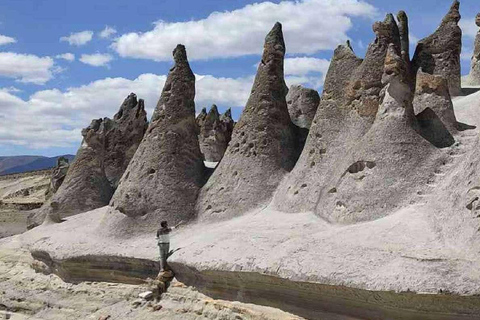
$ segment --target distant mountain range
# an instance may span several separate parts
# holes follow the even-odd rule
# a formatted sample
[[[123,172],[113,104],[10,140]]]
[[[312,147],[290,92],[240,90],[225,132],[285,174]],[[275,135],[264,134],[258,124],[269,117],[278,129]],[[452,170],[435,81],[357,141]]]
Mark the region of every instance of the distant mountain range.
[[[0,175],[4,175],[8,174],[19,173],[30,171],[41,170],[51,168],[55,166],[58,158],[62,156],[49,157],[39,156],[4,156],[0,158]],[[73,155],[62,155],[66,157],[71,163],[75,156]]]

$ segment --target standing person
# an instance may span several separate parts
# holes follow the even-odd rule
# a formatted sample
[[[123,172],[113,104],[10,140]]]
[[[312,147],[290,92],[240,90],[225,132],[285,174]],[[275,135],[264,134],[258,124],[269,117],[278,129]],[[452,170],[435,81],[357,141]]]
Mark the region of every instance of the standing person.
[[[156,237],[157,243],[159,247],[160,259],[160,263],[161,271],[166,271],[170,269],[167,263],[167,260],[170,248],[170,237],[169,233],[174,229],[179,227],[184,221],[179,222],[176,226],[170,228],[167,221],[161,221],[161,229],[158,229]]]

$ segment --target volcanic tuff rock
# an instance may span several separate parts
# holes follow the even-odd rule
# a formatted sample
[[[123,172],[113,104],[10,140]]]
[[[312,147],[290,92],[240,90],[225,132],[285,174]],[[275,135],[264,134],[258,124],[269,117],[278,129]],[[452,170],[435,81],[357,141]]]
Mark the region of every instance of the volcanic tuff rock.
[[[226,129],[225,133],[226,135],[227,142],[228,144],[231,140],[232,135],[234,126],[235,126],[235,122],[232,117],[231,112],[231,108],[230,108],[226,110],[225,113],[220,116],[220,121],[225,125]]]
[[[418,114],[422,113],[425,109],[429,108],[435,113],[450,132],[456,132],[458,128],[457,120],[454,113],[453,106],[449,91],[447,80],[443,76],[424,73],[421,69],[417,72],[414,105],[415,113]]]
[[[161,95],[144,138],[127,168],[111,201],[111,206],[130,217],[144,216],[145,221],[155,221],[168,220],[172,225],[182,220],[192,218],[194,214],[194,207],[198,192],[204,182],[204,165],[198,142],[194,100],[195,94],[195,77],[189,65],[184,45],[178,45],[173,52],[175,64],[170,71]]]
[[[480,85],[480,31],[478,31],[475,39],[474,50],[471,62],[471,69],[469,77],[470,83],[473,85]],[[480,27],[480,12],[476,17],[475,21],[477,26]]]
[[[296,128],[291,121],[288,112],[286,101],[287,88],[285,84],[283,66],[284,62],[285,48],[281,24],[277,22],[265,39],[264,50],[248,102],[239,121],[235,126],[230,144],[222,160],[211,177],[201,191],[197,204],[197,208],[201,219],[226,218],[241,214],[249,210],[266,203],[271,197],[279,182],[294,166],[298,155]]]
[[[106,176],[114,189],[118,186],[118,183],[140,143],[147,128],[148,124],[143,99],[137,100],[137,96],[132,92],[124,101],[120,107],[119,111],[115,115],[112,121],[107,120],[108,127],[105,133],[105,158],[104,163]]]
[[[104,147],[107,122],[102,119],[92,120],[90,125],[82,130],[83,141],[77,153],[74,161],[70,167],[63,183],[57,192],[38,212],[42,215],[47,214],[54,222],[59,222],[62,218],[107,205],[112,195],[113,190],[105,174],[104,165],[104,159],[105,151]]]
[[[307,211],[314,211],[318,204],[321,189],[326,188],[325,181],[328,177],[330,172],[339,166],[338,159],[344,159],[346,154],[370,128],[375,118],[381,98],[380,93],[383,87],[382,78],[387,50],[390,43],[394,43],[397,48],[401,48],[399,31],[393,16],[389,14],[383,22],[377,22],[372,26],[377,38],[369,46],[364,60],[356,57],[349,43],[338,47],[335,51],[325,80],[324,89],[318,109],[310,129],[309,135],[302,153],[294,169],[287,178],[283,180],[275,196],[274,203],[280,210],[292,212]]]
[[[63,182],[68,171],[70,165],[68,159],[64,157],[58,157],[56,166],[52,171],[50,182],[49,186],[45,194],[46,198],[47,199],[51,198],[57,191]]]
[[[450,95],[455,96],[461,94],[461,81],[460,58],[462,43],[462,31],[458,25],[458,23],[461,17],[459,11],[459,2],[455,0],[449,11],[442,21],[440,25],[433,34],[419,41],[412,61],[414,72],[417,72],[420,68],[426,73],[443,76],[448,82]]]
[[[90,126],[82,130],[83,141],[75,159],[68,171],[63,183],[56,193],[33,217],[32,225],[41,223],[46,214],[50,214],[52,220],[58,221],[65,217],[107,205],[110,200],[119,180],[143,137],[147,124],[146,113],[144,109],[144,103],[142,99],[138,100],[135,94],[131,93],[124,101],[113,120],[108,118],[93,120]]]
[[[196,118],[196,122],[199,128],[202,127],[206,117],[207,117],[207,113],[206,108],[202,108],[201,112],[200,112]]]
[[[291,118],[292,122],[299,127],[309,129],[317,110],[320,101],[320,97],[317,91],[312,89],[306,88],[300,85],[292,85],[290,88],[286,97],[288,110]]]
[[[221,160],[225,152],[231,137],[231,135],[233,128],[230,124],[231,117],[224,117],[226,122],[222,121],[216,105],[213,105],[207,115],[203,118],[203,110],[197,118],[197,124],[202,124],[199,128],[199,137],[200,149],[204,157],[205,161],[216,162]]]

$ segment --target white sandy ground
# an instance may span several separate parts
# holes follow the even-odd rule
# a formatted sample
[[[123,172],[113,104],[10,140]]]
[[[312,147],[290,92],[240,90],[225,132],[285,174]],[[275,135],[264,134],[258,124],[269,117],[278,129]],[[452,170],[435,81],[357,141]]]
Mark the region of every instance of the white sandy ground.
[[[457,143],[443,151],[451,155],[449,161],[438,174],[430,186],[431,192],[416,195],[408,205],[381,219],[352,225],[340,225],[330,224],[311,213],[286,214],[263,207],[243,216],[228,221],[206,224],[188,224],[172,234],[172,247],[182,247],[170,260],[183,263],[201,270],[256,271],[289,279],[347,286],[371,290],[412,291],[422,293],[452,292],[465,295],[480,294],[480,238],[477,219],[465,207],[465,187],[461,184],[470,178],[468,173],[474,163],[479,163],[480,91],[469,96],[456,98],[454,104],[458,121],[477,126],[474,130],[461,131],[456,137]],[[142,233],[112,228],[126,219],[120,213],[111,211],[106,207],[68,218],[63,224],[44,225],[21,235],[0,240],[0,248],[5,249],[25,248],[46,250],[54,257],[59,259],[87,254],[128,256],[141,258],[156,259],[158,253],[154,237],[155,226],[151,226],[151,233]],[[479,185],[472,177],[472,186]]]

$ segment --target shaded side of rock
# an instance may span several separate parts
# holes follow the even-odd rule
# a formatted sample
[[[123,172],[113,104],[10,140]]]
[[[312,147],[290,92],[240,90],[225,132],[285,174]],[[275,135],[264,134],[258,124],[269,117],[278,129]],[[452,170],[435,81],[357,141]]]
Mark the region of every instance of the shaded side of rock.
[[[114,189],[118,186],[118,183],[140,143],[147,128],[148,124],[143,99],[137,100],[137,96],[132,92],[125,100],[120,107],[119,111],[115,115],[112,121],[107,122],[109,125],[105,132],[105,157],[104,164],[106,176],[110,183]]]
[[[306,88],[300,85],[292,85],[289,90],[286,98],[288,110],[291,118],[292,122],[299,127],[309,129],[317,110],[320,101],[320,97],[317,91],[312,89]]]
[[[295,126],[291,121],[288,112],[286,100],[287,88],[285,84],[283,67],[284,63],[285,47],[281,24],[277,22],[265,39],[264,51],[257,72],[249,99],[239,121],[233,130],[232,139],[222,160],[211,177],[201,191],[197,205],[200,219],[220,219],[239,215],[249,210],[267,203],[271,198],[279,182],[294,166],[298,157],[298,146]]]
[[[458,127],[455,115],[447,81],[443,76],[437,75],[432,75],[419,70],[416,79],[416,86],[414,102],[415,113],[418,114],[422,113],[425,109],[429,108],[434,112],[449,131],[453,133],[456,132]]]
[[[220,120],[223,124],[225,127],[225,131],[227,143],[229,143],[231,140],[232,135],[235,124],[235,122],[232,117],[231,110],[231,108],[229,108],[220,116]]]
[[[56,166],[52,171],[50,182],[49,186],[46,192],[45,196],[47,200],[49,199],[55,194],[62,184],[65,178],[69,168],[70,164],[67,158],[63,157],[59,157],[57,160]]]
[[[440,25],[433,34],[419,41],[412,61],[415,74],[420,69],[430,74],[443,76],[448,82],[450,95],[456,96],[461,94],[461,70],[460,59],[462,43],[462,31],[458,25],[461,17],[459,11],[459,2],[455,0],[446,16],[443,19]]]
[[[161,95],[144,138],[121,179],[118,187],[110,203],[111,206],[129,217],[145,216],[141,220],[153,225],[167,219],[172,225],[180,221],[189,219],[194,216],[194,208],[198,192],[204,182],[204,166],[197,135],[198,129],[195,119],[195,77],[189,65],[184,45],[178,45],[173,52],[175,64],[169,73]]]

